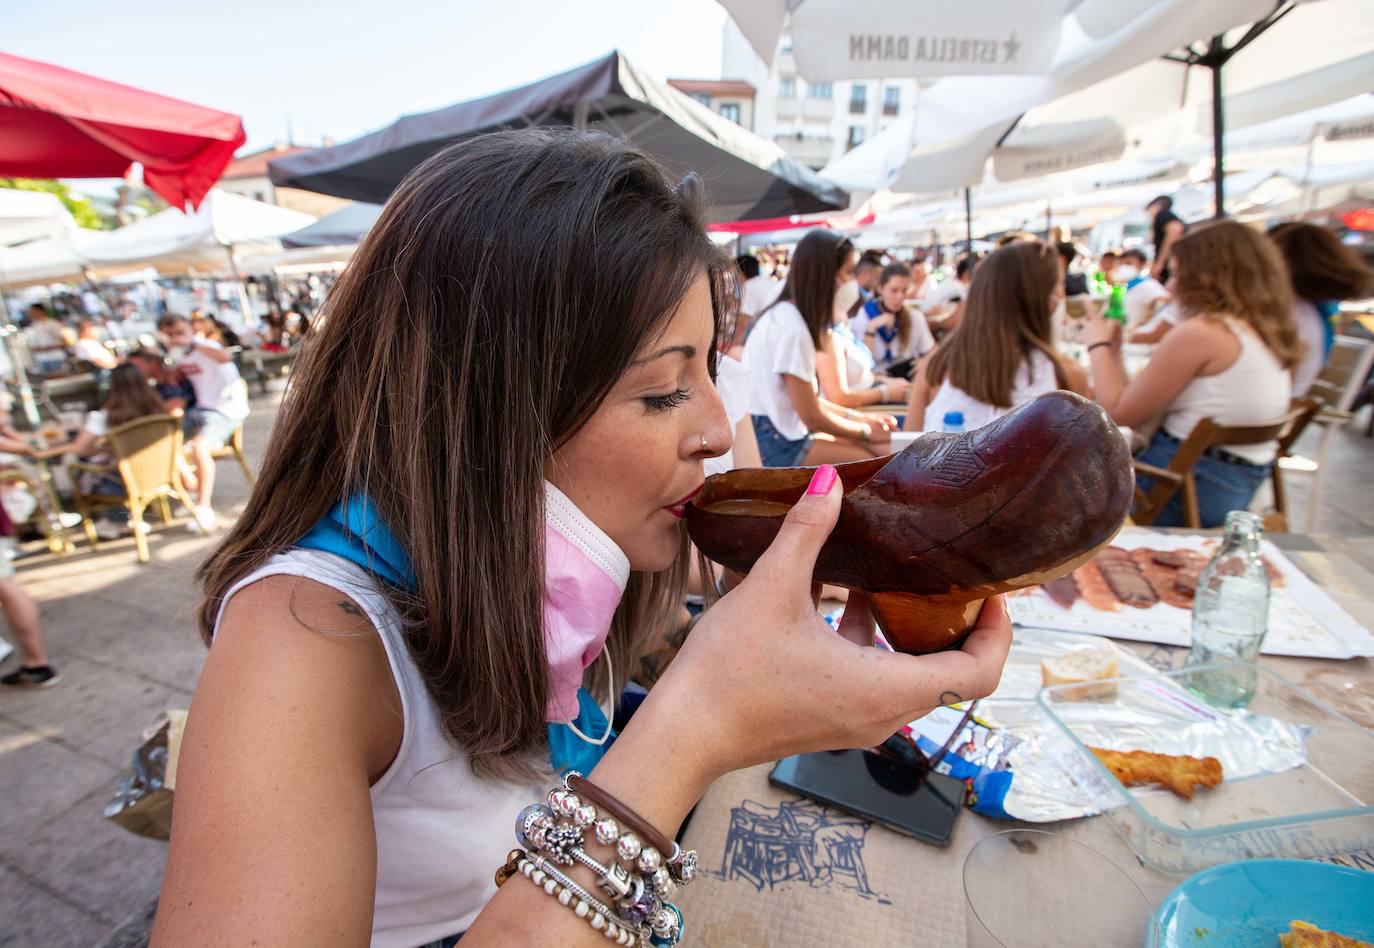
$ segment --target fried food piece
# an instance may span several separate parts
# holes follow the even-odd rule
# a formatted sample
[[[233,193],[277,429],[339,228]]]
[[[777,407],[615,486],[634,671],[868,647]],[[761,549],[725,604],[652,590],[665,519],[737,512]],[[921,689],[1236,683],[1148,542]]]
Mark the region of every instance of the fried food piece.
[[[1121,605],[1103,576],[1095,561],[1091,561],[1076,569],[1072,574],[1079,593],[1088,605],[1098,610],[1111,612],[1120,611]]]
[[[1157,603],[1160,597],[1142,572],[1129,551],[1119,547],[1111,546],[1102,551],[1094,560],[1115,597],[1123,604],[1137,608],[1147,608]]]
[[[1192,588],[1183,587],[1177,580],[1189,563],[1185,556],[1179,555],[1187,551],[1161,551],[1138,547],[1131,552],[1131,558],[1162,601],[1171,606],[1191,610],[1193,602]]]
[[[1371,943],[1351,938],[1329,931],[1324,930],[1301,920],[1292,920],[1288,932],[1279,934],[1280,948],[1374,948]]]
[[[1223,778],[1220,762],[1214,757],[1197,758],[1189,756],[1161,754],[1138,750],[1120,752],[1091,746],[1090,749],[1124,786],[1152,783],[1164,786],[1181,798],[1191,801],[1197,784],[1210,789],[1220,784]]]

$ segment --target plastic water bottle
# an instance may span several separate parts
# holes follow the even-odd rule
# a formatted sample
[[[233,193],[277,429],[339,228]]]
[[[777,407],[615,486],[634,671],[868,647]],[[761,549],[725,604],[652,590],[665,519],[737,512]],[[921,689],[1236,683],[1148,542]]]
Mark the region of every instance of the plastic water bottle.
[[[1232,511],[1226,517],[1224,542],[1202,572],[1195,594],[1192,621],[1192,642],[1186,666],[1230,663],[1222,669],[1202,671],[1187,676],[1188,687],[1213,706],[1243,708],[1253,699],[1258,683],[1256,663],[1267,629],[1270,593],[1269,574],[1260,554],[1261,521],[1258,515],[1245,511]]]
[[[947,411],[943,417],[942,424],[942,431],[946,433],[962,433],[966,430],[964,416],[961,411]]]

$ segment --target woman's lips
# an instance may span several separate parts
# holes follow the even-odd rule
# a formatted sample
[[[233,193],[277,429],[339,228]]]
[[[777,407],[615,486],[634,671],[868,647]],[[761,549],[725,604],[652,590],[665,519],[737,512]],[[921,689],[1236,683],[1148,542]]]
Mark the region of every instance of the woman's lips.
[[[686,506],[701,490],[704,485],[704,481],[703,484],[699,485],[690,493],[674,504],[666,506],[662,509],[666,511],[676,518],[682,520],[685,516],[685,510]]]

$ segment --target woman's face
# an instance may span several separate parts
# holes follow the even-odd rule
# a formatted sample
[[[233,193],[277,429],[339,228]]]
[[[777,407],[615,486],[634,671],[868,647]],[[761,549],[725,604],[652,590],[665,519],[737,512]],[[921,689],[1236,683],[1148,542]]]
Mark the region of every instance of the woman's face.
[[[659,571],[671,565],[679,549],[684,504],[703,484],[702,462],[731,448],[731,434],[725,411],[708,372],[707,357],[715,341],[709,283],[704,274],[697,279],[672,314],[662,333],[648,341],[585,426],[552,456],[546,476],[620,547],[636,571]]]
[[[854,278],[854,273],[857,260],[857,254],[851,251],[843,261],[836,274],[836,288],[840,286]]]
[[[882,306],[886,311],[895,313],[901,309],[910,287],[911,279],[902,275],[889,278],[888,282],[880,286],[879,290]]]

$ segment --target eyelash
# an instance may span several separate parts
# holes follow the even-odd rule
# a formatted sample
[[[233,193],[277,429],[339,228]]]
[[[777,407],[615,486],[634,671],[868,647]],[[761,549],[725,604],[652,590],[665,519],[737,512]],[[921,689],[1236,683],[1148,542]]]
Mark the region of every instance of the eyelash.
[[[669,411],[685,402],[693,395],[689,389],[679,389],[664,395],[648,396],[643,399],[646,407],[652,411]]]

